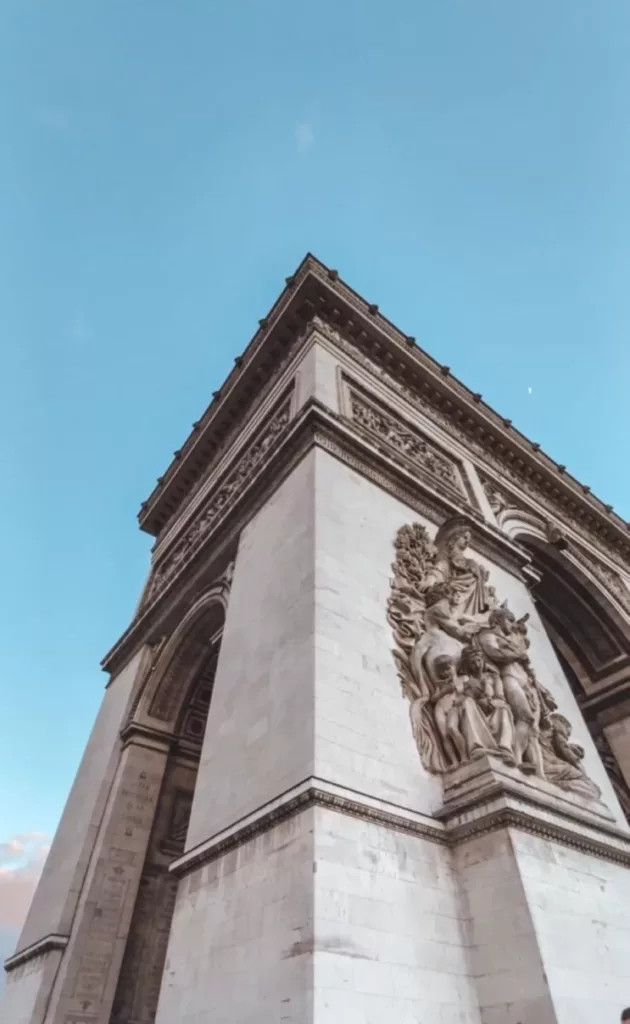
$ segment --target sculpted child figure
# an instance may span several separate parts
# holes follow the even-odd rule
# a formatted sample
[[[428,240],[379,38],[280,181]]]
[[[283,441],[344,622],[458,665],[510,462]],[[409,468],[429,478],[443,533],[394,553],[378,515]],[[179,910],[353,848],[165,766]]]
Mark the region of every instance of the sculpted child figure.
[[[491,611],[487,626],[482,628],[477,635],[476,642],[486,658],[498,667],[506,700],[511,711],[514,724],[513,750],[516,764],[526,771],[545,777],[539,738],[539,730],[541,709],[539,696],[532,676],[527,649],[527,639],[522,623],[518,623],[514,615],[507,607],[502,606]]]
[[[453,660],[449,655],[441,655],[436,659],[434,667],[436,682],[436,689],[433,700],[433,711],[436,725],[442,740],[449,765],[453,767],[487,753],[497,753],[497,746],[471,691],[468,678],[457,676]]]
[[[469,644],[463,649],[458,671],[467,680],[471,692],[480,708],[486,716],[489,728],[503,760],[510,765],[515,765],[514,746],[514,722],[511,710],[506,700],[503,683],[498,670],[487,662],[481,650]]]

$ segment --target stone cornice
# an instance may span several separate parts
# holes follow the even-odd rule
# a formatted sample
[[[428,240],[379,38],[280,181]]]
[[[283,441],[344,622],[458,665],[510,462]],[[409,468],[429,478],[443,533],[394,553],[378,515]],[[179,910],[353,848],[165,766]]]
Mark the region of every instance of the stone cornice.
[[[630,868],[630,840],[627,833],[609,823],[601,822],[597,824],[557,812],[551,814],[544,805],[538,807],[534,798],[528,804],[515,798],[499,786],[487,792],[483,802],[472,800],[457,811],[449,810],[433,818],[396,805],[389,805],[316,778],[310,778],[228,828],[187,852],[171,865],[170,872],[181,878],[253,840],[291,818],[313,808],[323,808],[447,847],[453,848],[473,838],[502,829],[513,828],[539,837]]]
[[[427,816],[393,804],[389,805],[319,779],[312,777],[295,786],[275,799],[193,849],[187,852],[171,865],[170,870],[179,877],[183,877],[203,864],[222,856],[287,820],[315,806],[330,808],[360,819],[370,821],[401,831],[417,835],[438,843],[444,842],[445,831],[444,826]]]
[[[464,495],[457,501],[414,473],[407,460],[384,448],[378,448],[347,419],[334,413],[312,398],[283,429],[275,447],[269,449],[266,459],[258,464],[254,478],[244,480],[239,491],[234,492],[199,543],[168,578],[164,588],[142,606],[137,617],[101,663],[106,671],[113,672],[123,665],[141,644],[153,642],[169,630],[169,622],[177,621],[188,602],[192,601],[200,583],[224,556],[233,549],[241,530],[291,471],[314,446],[322,448],[436,524],[455,514],[467,514],[474,524],[472,547],[522,580],[530,559],[528,554],[499,530],[485,521],[479,510],[470,505]],[[170,549],[175,556],[177,547]]]
[[[227,434],[237,428],[257,400],[261,384],[278,371],[304,325],[316,314],[351,345],[357,358],[365,358],[400,384],[433,416],[460,436],[491,464],[514,476],[556,505],[561,514],[579,521],[595,538],[600,537],[630,563],[630,538],[627,524],[547,455],[467,388],[386,319],[339,279],[337,274],[309,255],[302,263],[241,357],[220,391],[142,509],[140,516],[141,527],[152,533],[158,533],[195,486],[222,445]]]
[[[8,973],[24,965],[30,961],[44,956],[54,951],[62,952],[67,946],[69,940],[69,936],[56,933],[51,933],[36,942],[25,948],[20,950],[7,959],[4,964],[5,971]]]

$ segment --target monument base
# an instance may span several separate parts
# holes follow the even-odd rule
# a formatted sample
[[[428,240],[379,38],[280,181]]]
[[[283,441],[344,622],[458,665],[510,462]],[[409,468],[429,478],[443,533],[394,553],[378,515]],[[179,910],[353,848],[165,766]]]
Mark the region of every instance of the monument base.
[[[443,810],[437,815],[444,824],[453,853],[469,927],[471,969],[475,980],[482,1024],[583,1024],[618,1020],[621,1009],[628,1003],[630,988],[630,835],[615,824],[611,812],[598,801],[587,799],[511,768],[493,757],[485,757],[445,775]]]

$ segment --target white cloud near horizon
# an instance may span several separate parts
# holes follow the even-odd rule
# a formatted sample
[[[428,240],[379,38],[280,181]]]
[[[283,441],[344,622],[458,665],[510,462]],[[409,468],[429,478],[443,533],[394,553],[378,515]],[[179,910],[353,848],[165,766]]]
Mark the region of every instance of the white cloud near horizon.
[[[9,840],[0,843],[0,932],[16,932],[20,930],[24,922],[49,849],[49,838],[40,832],[13,835]]]
[[[298,123],[295,128],[294,135],[297,148],[300,153],[307,153],[312,149],[315,143],[315,136],[311,125],[307,123]]]

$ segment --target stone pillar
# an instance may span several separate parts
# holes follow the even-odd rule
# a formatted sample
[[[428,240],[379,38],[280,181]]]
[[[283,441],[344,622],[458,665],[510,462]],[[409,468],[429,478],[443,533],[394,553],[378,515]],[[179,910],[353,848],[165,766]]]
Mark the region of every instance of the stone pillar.
[[[134,735],[128,741],[122,752],[75,916],[72,929],[44,1020],[46,1024],[108,1024],[118,976],[168,754],[168,740]]]
[[[120,730],[126,719],[136,688],[142,680],[148,653],[141,649],[109,684],[58,827],[14,955],[8,962],[6,988],[0,1000],[0,1019],[17,1024],[42,1024],[58,968],[67,945],[86,873],[101,824],[120,756]]]
[[[188,832],[186,851],[180,862],[180,880],[155,1024],[174,1024],[195,1019],[249,1021],[309,1020],[305,1005],[312,990],[312,971],[307,953],[313,917],[313,813],[305,803],[298,804],[305,813],[289,815],[286,804],[295,810],[295,790],[313,775],[314,660],[313,655],[314,592],[314,541],[313,520],[314,454],[305,457],[246,528],[240,538]]]
[[[476,983],[482,1024],[569,1024],[614,1019],[626,1002],[630,973],[630,946],[625,909],[630,898],[630,838],[606,808],[524,776],[495,758],[483,758],[450,774],[445,784],[445,804],[438,817],[445,822],[469,920],[470,956]]]

